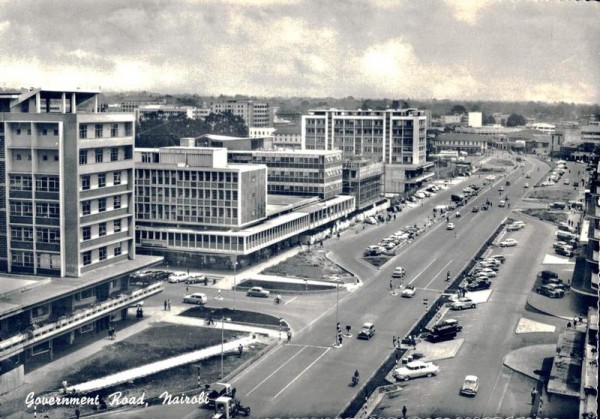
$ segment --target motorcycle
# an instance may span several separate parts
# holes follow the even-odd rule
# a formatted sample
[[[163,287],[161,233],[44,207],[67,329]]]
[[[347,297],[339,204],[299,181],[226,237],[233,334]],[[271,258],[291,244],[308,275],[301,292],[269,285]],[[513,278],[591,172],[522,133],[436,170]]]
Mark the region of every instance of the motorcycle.
[[[352,386],[355,386],[359,384],[359,376],[360,375],[357,374],[353,375],[352,380]]]
[[[278,296],[278,298],[277,296],[274,300],[275,304],[279,305],[280,304],[284,301],[283,300],[282,298]]]

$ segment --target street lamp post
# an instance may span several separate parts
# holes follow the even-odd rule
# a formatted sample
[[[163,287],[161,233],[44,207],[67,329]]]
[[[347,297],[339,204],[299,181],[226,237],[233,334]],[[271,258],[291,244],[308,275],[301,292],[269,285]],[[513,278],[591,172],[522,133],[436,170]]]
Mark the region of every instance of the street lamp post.
[[[221,353],[220,378],[222,379],[224,376],[223,361],[224,363],[224,323],[225,319],[226,318],[222,317],[222,324],[221,343]]]
[[[234,288],[233,286],[234,294],[234,304],[233,309],[235,312],[236,308],[236,280],[237,268],[238,262],[236,261],[233,262],[234,274]]]

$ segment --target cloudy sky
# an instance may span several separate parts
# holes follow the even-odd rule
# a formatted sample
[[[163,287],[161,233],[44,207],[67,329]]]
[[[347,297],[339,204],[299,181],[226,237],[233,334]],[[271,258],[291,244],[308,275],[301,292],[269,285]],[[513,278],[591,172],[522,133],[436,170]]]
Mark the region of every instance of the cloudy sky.
[[[195,93],[200,95],[243,94],[258,96],[368,97],[407,98],[528,100],[600,103],[600,3],[561,0],[172,0],[0,0],[0,87],[100,88],[104,91],[139,90],[168,93]]]

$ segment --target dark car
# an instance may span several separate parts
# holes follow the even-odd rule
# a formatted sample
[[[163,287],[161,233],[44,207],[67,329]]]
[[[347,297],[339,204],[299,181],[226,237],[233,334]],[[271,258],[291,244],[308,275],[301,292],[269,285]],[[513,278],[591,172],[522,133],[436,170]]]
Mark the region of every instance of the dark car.
[[[477,213],[479,210],[480,209],[476,206],[474,206],[471,211],[474,213]]]
[[[565,285],[562,280],[558,278],[545,278],[547,279],[542,279],[542,283],[545,284],[553,284],[558,285],[564,287],[566,287],[566,283]]]
[[[555,272],[547,270],[545,270],[538,273],[538,276],[542,278],[542,280],[544,280],[548,278],[558,278],[558,274]]]
[[[362,339],[369,340],[374,336],[375,332],[375,328],[373,323],[367,322],[368,323],[364,323],[362,327],[357,336],[358,339]]]
[[[547,285],[543,285],[537,288],[536,287],[536,292],[539,294],[546,296],[550,298],[560,298],[564,297],[565,293],[565,291],[561,289],[555,289],[552,287]]]
[[[153,270],[148,270],[144,271],[139,271],[134,273],[130,275],[131,280],[135,283],[145,283],[157,281],[166,281],[172,272],[167,271]]]
[[[479,280],[470,283],[466,285],[466,289],[469,291],[473,291],[489,289],[491,286],[491,282],[488,280]]]

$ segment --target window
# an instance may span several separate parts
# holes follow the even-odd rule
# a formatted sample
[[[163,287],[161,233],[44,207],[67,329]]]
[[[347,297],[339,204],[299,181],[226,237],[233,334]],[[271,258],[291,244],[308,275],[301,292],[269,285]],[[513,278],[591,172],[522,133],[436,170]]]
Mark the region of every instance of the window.
[[[86,266],[91,264],[91,251],[86,251],[85,253],[84,251],[82,256],[83,261],[83,265]],[[83,295],[83,291],[81,294]]]
[[[96,149],[95,152],[95,162],[98,163],[102,163],[103,161],[103,149]]]
[[[113,229],[115,233],[120,232],[122,228],[121,221],[122,220],[114,220],[114,227]]]
[[[111,148],[111,161],[118,161],[119,151],[119,149],[117,148]]]
[[[103,125],[101,124],[96,124],[95,127],[95,137],[98,138],[102,138],[103,134]]]
[[[114,172],[113,175],[113,184],[116,185],[120,185],[121,183],[121,172]]]
[[[86,139],[87,137],[87,125],[85,124],[80,124],[79,127],[79,138],[82,139]]]
[[[90,201],[83,201],[82,204],[82,215],[89,215],[91,212],[91,205]]]
[[[113,123],[112,125],[111,123],[111,137],[117,137],[118,135],[118,125],[117,123]]]
[[[93,298],[95,295],[94,289],[92,288],[88,288],[90,289],[83,290],[79,295],[79,299],[82,300]]]
[[[100,223],[98,226],[99,236],[101,237],[106,235],[107,233],[106,223]]]
[[[91,238],[91,227],[87,226],[89,227],[83,227],[82,230],[82,234],[83,240],[90,240]]]
[[[115,196],[114,199],[113,208],[116,209],[121,208],[121,196]]]
[[[106,185],[106,174],[102,173],[103,174],[98,174],[98,187],[105,187]]]
[[[127,122],[126,124],[125,122],[125,135],[128,136],[132,136],[133,134],[133,125],[131,122]]]
[[[120,244],[118,244],[114,246],[114,256],[120,256],[122,253],[122,249]]]
[[[45,128],[43,129],[42,130],[42,135],[44,136],[48,135],[47,129]]]
[[[53,130],[53,134],[54,136],[58,136],[59,134],[59,130],[58,128],[54,128]]]
[[[99,212],[103,212],[106,211],[106,198],[101,198],[99,199],[98,200],[98,210]]]
[[[86,175],[87,176],[82,176],[82,190],[89,190],[90,188],[90,176]]]
[[[79,153],[79,163],[80,165],[84,165],[87,164],[88,160],[87,159],[87,150],[80,150]]]
[[[107,256],[107,248],[105,247],[100,247],[99,250],[99,260],[104,261],[102,260],[106,260]]]
[[[48,160],[48,156],[47,155],[43,155],[42,158],[43,161],[47,161]]]

